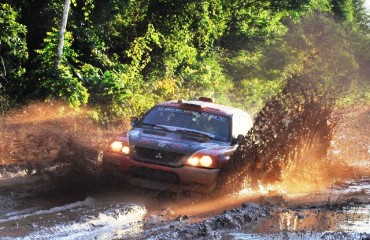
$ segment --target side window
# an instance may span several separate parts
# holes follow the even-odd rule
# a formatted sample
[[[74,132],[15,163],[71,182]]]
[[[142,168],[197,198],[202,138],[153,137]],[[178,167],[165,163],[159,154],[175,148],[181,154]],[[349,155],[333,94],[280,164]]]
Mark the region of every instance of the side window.
[[[232,137],[235,138],[237,137],[240,131],[239,129],[240,125],[240,120],[239,115],[237,115],[233,117],[233,124]]]
[[[233,137],[237,137],[239,134],[246,135],[248,131],[252,128],[253,124],[251,117],[246,113],[244,114],[239,114],[233,117]]]

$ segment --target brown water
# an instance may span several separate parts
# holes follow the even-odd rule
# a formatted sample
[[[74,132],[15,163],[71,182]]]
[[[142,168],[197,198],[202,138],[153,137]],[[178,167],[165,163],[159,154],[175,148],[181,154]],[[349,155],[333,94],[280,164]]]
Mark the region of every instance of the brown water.
[[[295,232],[306,231],[324,232],[329,231],[339,231],[363,233],[364,232],[370,233],[370,205],[363,205],[361,204],[356,206],[346,206],[340,209],[332,210],[323,208],[292,210],[285,210],[274,214],[268,219],[264,221],[254,229],[254,233],[276,233],[284,231],[291,231]]]

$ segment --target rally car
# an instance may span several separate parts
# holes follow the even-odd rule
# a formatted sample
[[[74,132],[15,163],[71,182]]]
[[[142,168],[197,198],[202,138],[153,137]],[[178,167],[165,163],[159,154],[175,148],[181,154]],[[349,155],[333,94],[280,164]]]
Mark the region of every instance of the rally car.
[[[248,113],[240,109],[214,103],[212,99],[202,97],[197,100],[190,101],[174,100],[158,104],[152,108],[140,118],[136,117],[132,118],[132,129],[118,136],[110,143],[108,148],[104,153],[102,161],[105,167],[114,168],[127,178],[131,184],[156,189],[170,191],[182,191],[211,192],[216,186],[220,172],[227,163],[240,142],[252,126],[252,119]]]

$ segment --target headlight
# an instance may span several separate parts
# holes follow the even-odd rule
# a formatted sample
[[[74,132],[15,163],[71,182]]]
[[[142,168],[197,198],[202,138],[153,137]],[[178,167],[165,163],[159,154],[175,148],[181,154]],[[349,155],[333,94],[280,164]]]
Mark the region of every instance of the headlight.
[[[118,141],[114,141],[110,146],[111,150],[118,153],[129,154],[130,150],[130,148],[129,147],[124,145],[122,142]]]
[[[123,146],[122,149],[122,153],[127,154],[131,153],[130,152],[130,148],[127,146]]]
[[[187,164],[193,166],[198,166],[199,162],[199,158],[197,157],[191,157],[187,160]]]
[[[202,156],[199,161],[200,165],[204,167],[208,167],[212,166],[213,162],[213,159],[209,156],[205,155],[207,156]]]
[[[193,156],[187,159],[186,164],[191,166],[198,167],[203,167],[208,168],[213,167],[216,165],[212,157],[211,157],[207,155],[202,155],[204,156]]]

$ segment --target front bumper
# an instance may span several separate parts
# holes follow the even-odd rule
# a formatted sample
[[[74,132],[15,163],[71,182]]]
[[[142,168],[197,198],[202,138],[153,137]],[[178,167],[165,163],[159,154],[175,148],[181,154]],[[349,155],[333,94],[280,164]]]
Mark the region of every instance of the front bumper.
[[[129,182],[134,185],[138,185],[143,187],[169,191],[183,191],[206,192],[210,192],[216,187],[220,169],[212,169],[198,168],[189,166],[171,167],[160,165],[141,162],[133,160],[130,156],[118,154],[110,152],[105,152],[103,158],[104,164],[114,165],[129,177]],[[162,175],[166,175],[170,174],[178,179],[178,181],[171,180],[170,182],[159,180],[150,176],[150,172],[155,172],[157,175],[163,173]],[[138,176],[132,172],[133,169],[137,173],[141,170],[145,173]]]

